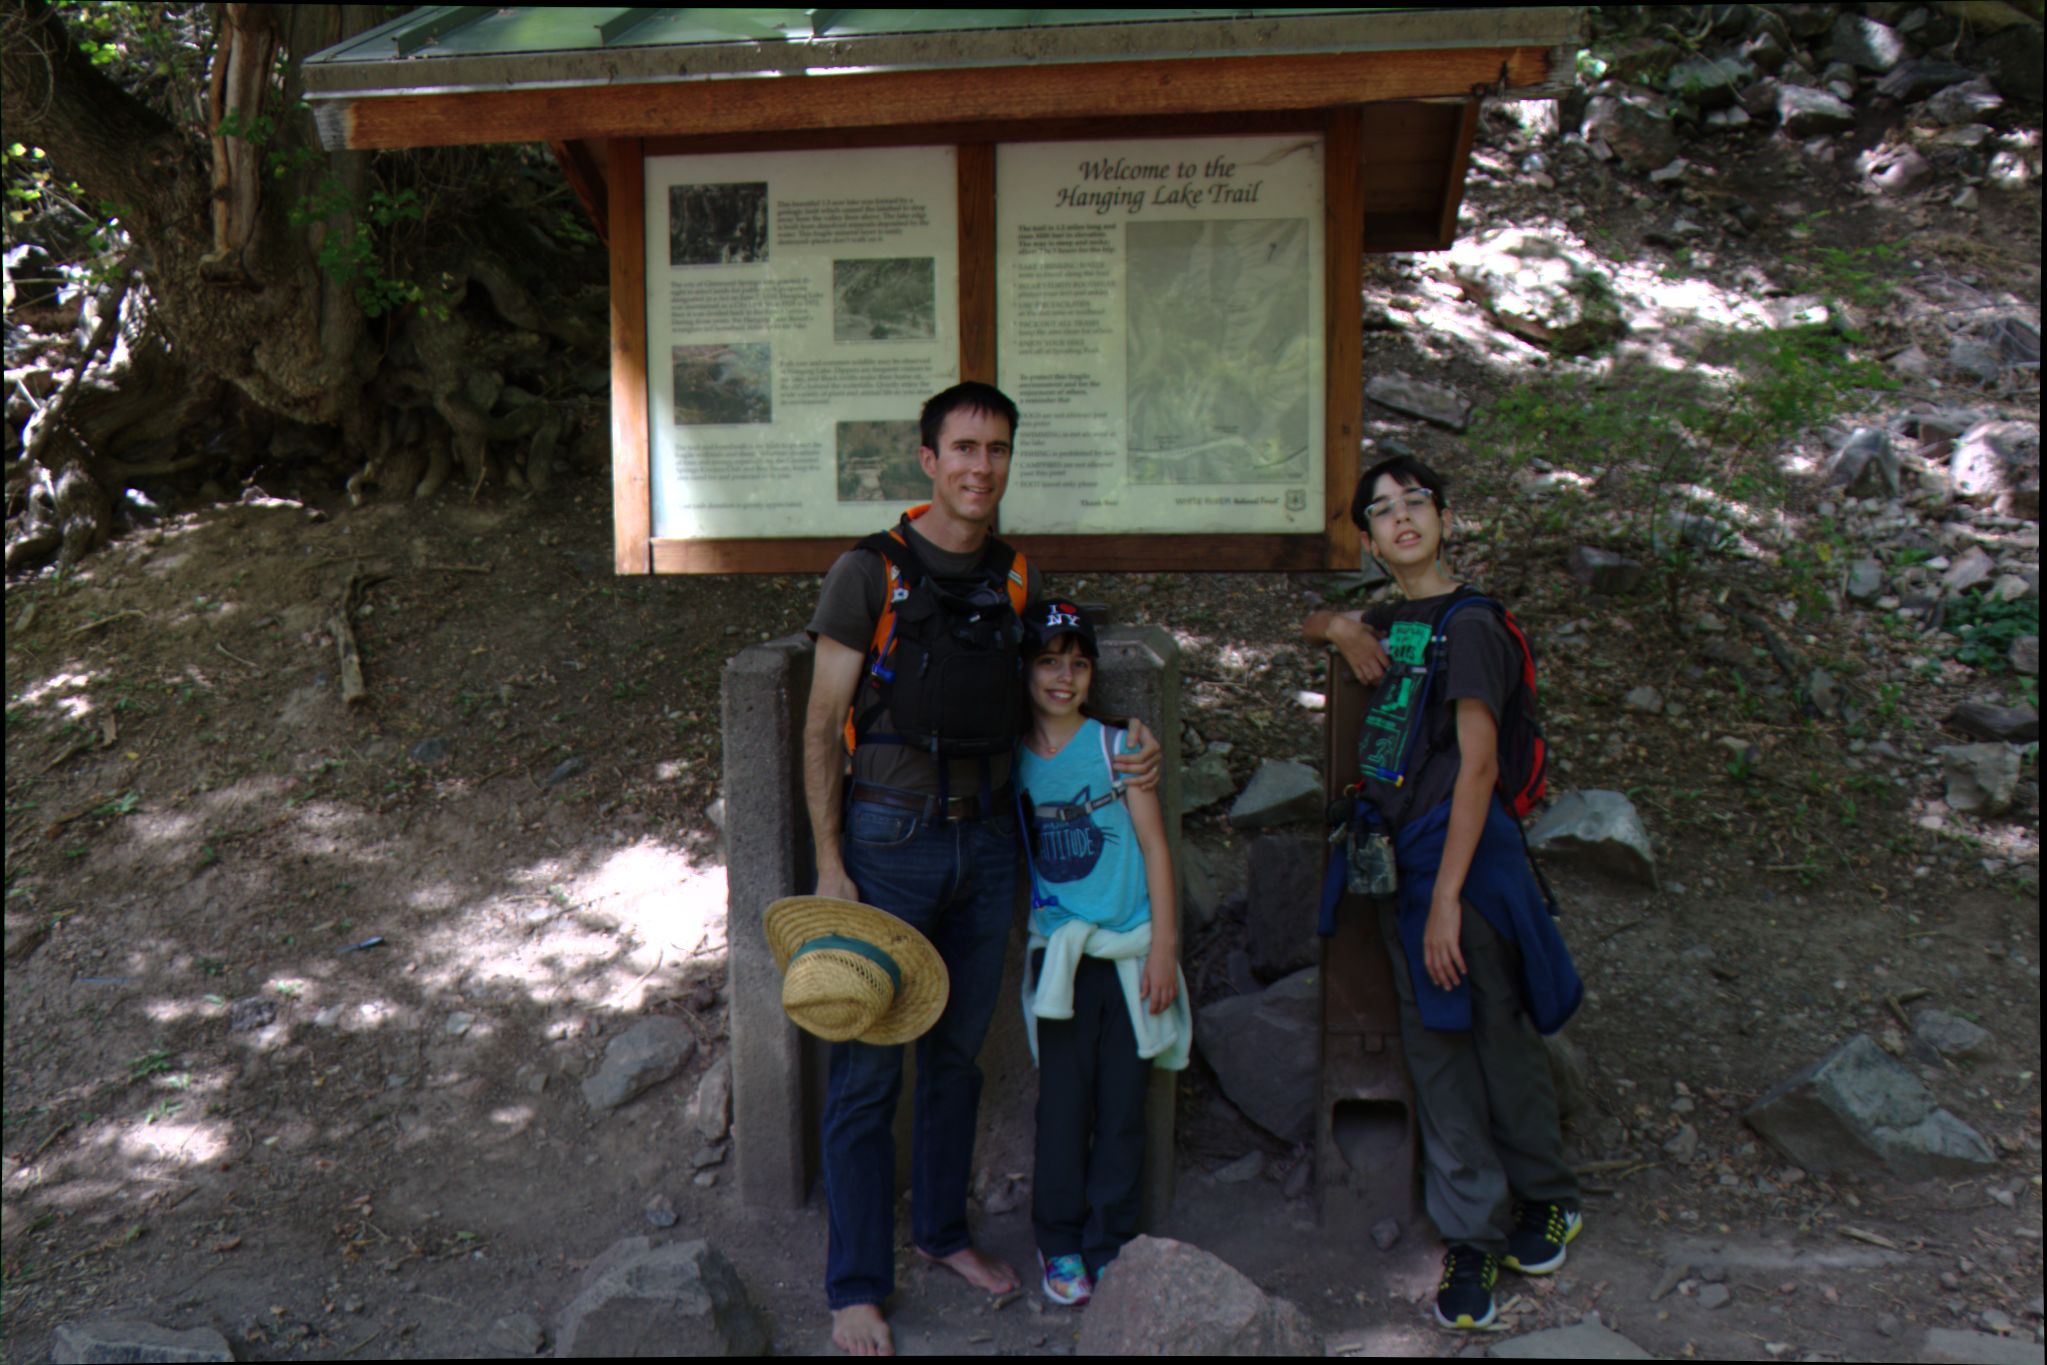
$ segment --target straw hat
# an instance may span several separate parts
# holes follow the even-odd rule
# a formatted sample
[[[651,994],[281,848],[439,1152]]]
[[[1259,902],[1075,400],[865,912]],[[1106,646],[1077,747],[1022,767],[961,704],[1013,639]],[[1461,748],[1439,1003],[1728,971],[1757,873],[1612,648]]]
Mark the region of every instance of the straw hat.
[[[784,979],[782,1002],[786,1013],[805,1031],[834,1042],[854,1040],[877,1045],[903,1044],[924,1034],[943,1012],[950,991],[945,963],[929,940],[902,919],[870,906],[823,896],[796,896],[775,901],[765,912],[765,934]]]

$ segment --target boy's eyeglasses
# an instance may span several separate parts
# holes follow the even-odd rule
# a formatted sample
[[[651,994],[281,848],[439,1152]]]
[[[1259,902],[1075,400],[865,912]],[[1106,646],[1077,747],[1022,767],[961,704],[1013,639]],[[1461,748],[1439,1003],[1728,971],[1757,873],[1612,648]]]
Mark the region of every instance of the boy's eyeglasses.
[[[1367,504],[1365,510],[1368,520],[1375,522],[1387,521],[1393,514],[1396,507],[1404,508],[1411,517],[1434,505],[1434,495],[1426,489],[1414,489],[1402,494],[1397,498],[1380,499]]]

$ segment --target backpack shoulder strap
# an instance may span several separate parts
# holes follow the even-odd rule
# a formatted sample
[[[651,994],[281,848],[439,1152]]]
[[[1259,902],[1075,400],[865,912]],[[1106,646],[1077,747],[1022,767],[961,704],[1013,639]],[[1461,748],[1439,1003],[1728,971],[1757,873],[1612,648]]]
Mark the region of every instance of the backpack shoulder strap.
[[[1014,612],[1020,619],[1024,616],[1027,603],[1029,571],[1024,555],[1002,540],[991,536],[984,551],[983,566],[1002,577]]]
[[[864,678],[873,688],[894,681],[886,662],[893,647],[898,601],[926,575],[920,558],[901,531],[909,522],[907,514],[897,528],[872,534],[858,541],[854,548],[873,552],[882,560],[883,586],[881,607],[869,643]],[[862,716],[857,689],[854,702],[849,708],[842,732],[846,752],[853,753],[864,731],[885,703],[879,701]]]

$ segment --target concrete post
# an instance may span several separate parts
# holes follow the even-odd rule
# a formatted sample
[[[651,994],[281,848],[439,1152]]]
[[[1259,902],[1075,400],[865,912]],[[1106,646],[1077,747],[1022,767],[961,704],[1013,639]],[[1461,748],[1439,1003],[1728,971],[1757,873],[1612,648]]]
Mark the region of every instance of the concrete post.
[[[824,1083],[825,1046],[794,1029],[780,1009],[780,980],[761,928],[761,911],[777,897],[810,891],[815,877],[802,788],[802,726],[813,659],[812,643],[800,634],[748,648],[729,662],[724,673],[724,778],[735,1156],[741,1198],[749,1204],[782,1208],[802,1206],[817,1172],[817,1135]],[[975,1168],[1002,1176],[1031,1172],[1036,1080],[1025,1037],[1020,1003],[1025,899],[1020,896],[998,1009],[979,1060],[985,1078]],[[1104,629],[1100,637],[1101,659],[1092,696],[1102,714],[1140,717],[1159,738],[1164,750],[1161,795],[1176,863],[1180,849],[1179,657],[1172,635],[1157,627]],[[1143,1218],[1147,1227],[1164,1214],[1172,1194],[1174,1077],[1156,1072],[1147,1102],[1148,1147]],[[914,1091],[914,1050],[905,1069],[905,1107]],[[907,1127],[898,1122],[899,1164],[908,1160]]]

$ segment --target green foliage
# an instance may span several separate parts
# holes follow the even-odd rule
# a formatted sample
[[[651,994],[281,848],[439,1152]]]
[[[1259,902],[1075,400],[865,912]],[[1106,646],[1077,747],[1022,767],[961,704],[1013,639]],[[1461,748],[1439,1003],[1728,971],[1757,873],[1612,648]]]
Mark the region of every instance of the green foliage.
[[[1946,627],[1959,638],[1952,656],[1957,662],[1986,671],[2009,670],[2009,652],[2014,641],[2021,636],[2038,633],[2038,605],[2021,599],[2006,601],[1981,590],[1953,600],[1946,613]]]
[[[1829,298],[1861,308],[1877,308],[1888,302],[1895,292],[1890,279],[1903,248],[1897,241],[1849,247],[1822,246],[1815,248],[1809,268],[1809,274],[1817,291]]]

